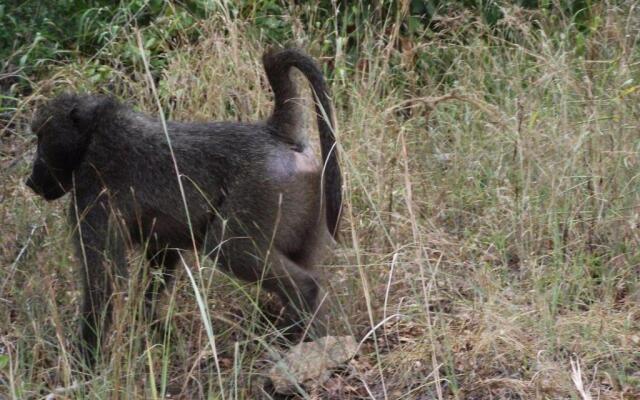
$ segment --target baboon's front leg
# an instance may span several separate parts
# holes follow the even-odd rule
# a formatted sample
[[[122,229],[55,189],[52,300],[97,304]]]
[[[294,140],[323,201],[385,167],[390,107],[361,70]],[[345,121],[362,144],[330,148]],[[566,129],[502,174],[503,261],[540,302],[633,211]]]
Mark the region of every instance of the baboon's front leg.
[[[86,209],[72,205],[71,218],[76,230],[75,237],[77,255],[80,260],[80,275],[82,279],[83,300],[82,298],[80,328],[81,342],[79,346],[86,362],[90,367],[94,364],[99,351],[100,343],[111,320],[111,298],[116,280],[126,278],[126,263],[122,237],[116,224],[110,221],[108,209],[104,203],[99,202]]]

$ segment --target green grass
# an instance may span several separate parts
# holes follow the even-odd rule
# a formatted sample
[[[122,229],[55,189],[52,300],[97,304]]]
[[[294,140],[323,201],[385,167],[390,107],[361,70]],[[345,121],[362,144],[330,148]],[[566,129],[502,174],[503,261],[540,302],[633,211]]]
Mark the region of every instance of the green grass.
[[[640,55],[637,4],[630,2],[602,2],[592,8],[592,25],[545,11],[506,7],[498,31],[473,13],[447,13],[436,30],[411,35],[393,27],[400,15],[388,14],[385,29],[367,20],[349,34],[339,19],[315,24],[302,8],[292,7],[293,37],[326,66],[331,82],[345,182],[345,203],[340,244],[323,269],[335,304],[332,310],[334,332],[365,338],[358,357],[321,387],[308,386],[300,398],[451,399],[630,399],[640,397],[640,213],[640,135]],[[51,66],[46,77],[34,83],[33,94],[19,101],[13,125],[2,129],[2,181],[0,189],[0,398],[40,398],[85,379],[89,382],[66,392],[61,398],[158,398],[170,394],[182,398],[249,399],[261,397],[262,377],[278,347],[276,331],[266,325],[257,306],[274,300],[216,270],[213,264],[187,256],[177,283],[159,306],[169,334],[154,339],[140,320],[140,282],[134,282],[114,299],[115,319],[98,372],[84,377],[70,349],[76,335],[78,284],[64,201],[45,203],[23,185],[35,143],[24,127],[37,103],[63,90],[108,91],[149,113],[159,114],[142,63],[130,63],[124,46],[134,38],[135,28],[127,25],[114,41],[90,57],[82,56]],[[156,44],[167,51],[158,56],[151,52],[160,102],[167,117],[180,120],[254,120],[268,116],[271,104],[259,58],[267,42],[250,12],[227,21],[219,12],[199,22],[200,39]],[[131,252],[132,277],[141,272],[142,256]]]

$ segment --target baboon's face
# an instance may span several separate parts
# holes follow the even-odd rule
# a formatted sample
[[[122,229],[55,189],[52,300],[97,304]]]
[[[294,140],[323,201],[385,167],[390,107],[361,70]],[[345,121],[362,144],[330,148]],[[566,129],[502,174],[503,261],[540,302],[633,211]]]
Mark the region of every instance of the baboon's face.
[[[81,132],[74,121],[73,114],[75,110],[71,104],[57,104],[49,103],[38,113],[32,124],[32,131],[37,135],[37,150],[33,163],[32,172],[25,182],[34,192],[47,200],[54,200],[62,196],[72,188],[72,174],[82,160],[87,144],[86,135]]]

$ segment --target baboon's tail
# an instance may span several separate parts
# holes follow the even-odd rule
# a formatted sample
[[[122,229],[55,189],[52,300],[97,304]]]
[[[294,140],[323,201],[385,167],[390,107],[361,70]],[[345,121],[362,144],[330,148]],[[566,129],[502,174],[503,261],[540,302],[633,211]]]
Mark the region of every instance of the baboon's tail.
[[[325,81],[321,71],[313,59],[298,49],[292,49],[269,51],[263,55],[263,63],[270,84],[274,92],[275,98],[275,108],[267,124],[274,127],[275,134],[285,141],[302,148],[307,147],[308,139],[302,120],[303,112],[295,82],[290,77],[290,68],[295,67],[301,71],[308,80],[314,92],[316,98],[315,105],[321,148],[322,158],[324,163],[323,174],[323,188],[326,205],[327,225],[334,238],[337,233],[342,204],[342,181],[335,143],[333,116],[332,110]]]

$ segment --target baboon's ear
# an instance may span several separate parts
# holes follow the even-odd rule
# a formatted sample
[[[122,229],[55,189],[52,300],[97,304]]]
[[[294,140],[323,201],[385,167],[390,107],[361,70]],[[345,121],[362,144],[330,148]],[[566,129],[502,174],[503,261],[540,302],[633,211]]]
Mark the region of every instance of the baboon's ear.
[[[100,102],[92,99],[90,101],[74,104],[69,113],[69,117],[73,123],[79,130],[83,130],[91,127],[95,123],[96,115],[100,105]]]
[[[86,127],[87,122],[90,121],[90,118],[87,118],[87,110],[83,110],[79,104],[75,104],[69,113],[69,116],[74,125],[78,128],[82,128]]]

